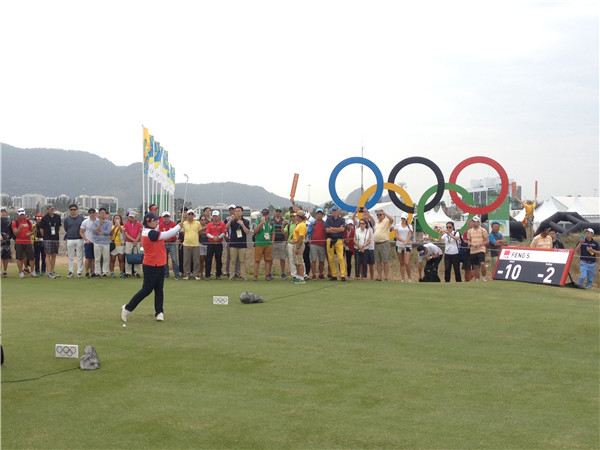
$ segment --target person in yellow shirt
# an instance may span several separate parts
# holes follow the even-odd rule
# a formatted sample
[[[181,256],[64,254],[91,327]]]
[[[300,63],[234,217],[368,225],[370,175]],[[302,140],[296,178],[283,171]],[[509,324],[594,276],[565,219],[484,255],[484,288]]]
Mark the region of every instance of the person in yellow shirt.
[[[305,212],[301,210],[296,211],[297,223],[294,229],[292,241],[294,250],[294,263],[296,267],[296,275],[292,280],[293,283],[300,284],[304,284],[304,263],[303,256],[305,245],[305,241],[307,233],[307,229],[305,221],[306,217]]]
[[[553,243],[552,238],[549,234],[550,226],[544,226],[541,230],[540,234],[536,235],[533,239],[530,245],[531,248],[549,249],[553,249]]]
[[[196,280],[201,280],[200,263],[200,243],[199,238],[202,227],[200,223],[194,219],[195,213],[193,209],[189,209],[188,211],[186,220],[181,222],[181,226],[184,233],[183,250],[183,279],[188,280],[191,273],[194,276]]]
[[[121,278],[125,278],[125,248],[123,230],[123,223],[121,215],[115,214],[113,217],[113,223],[110,236],[111,241],[110,246],[110,258],[109,269],[111,278],[115,278],[114,269],[116,261],[118,260],[120,272],[119,277]]]
[[[534,212],[537,205],[537,198],[534,199],[533,204],[530,199],[525,202],[522,201],[518,198],[515,199],[524,207],[525,211],[525,216],[522,222],[523,226],[526,228],[527,238],[529,240],[531,240],[533,236],[533,226]]]

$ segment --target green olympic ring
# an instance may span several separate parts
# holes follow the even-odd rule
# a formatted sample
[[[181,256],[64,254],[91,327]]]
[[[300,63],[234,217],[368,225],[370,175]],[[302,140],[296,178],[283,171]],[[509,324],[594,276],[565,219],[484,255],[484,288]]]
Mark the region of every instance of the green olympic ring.
[[[427,232],[432,238],[439,239],[440,234],[431,228],[426,222],[424,215],[425,201],[438,189],[438,185],[435,185],[424,192],[417,205],[417,217],[420,219],[419,222],[424,232]],[[460,193],[470,206],[474,206],[474,201],[470,193],[466,189],[459,185],[452,183],[445,183],[444,190],[451,190]],[[468,223],[475,214],[469,213],[468,219],[459,231],[461,234],[468,229]]]

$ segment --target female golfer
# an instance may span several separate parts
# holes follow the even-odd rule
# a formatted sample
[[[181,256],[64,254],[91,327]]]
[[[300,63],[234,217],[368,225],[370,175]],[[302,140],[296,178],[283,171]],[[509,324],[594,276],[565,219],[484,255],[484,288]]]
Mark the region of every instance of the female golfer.
[[[129,314],[136,308],[138,304],[154,290],[155,294],[155,317],[157,321],[164,321],[163,302],[164,268],[166,260],[166,252],[164,244],[164,240],[168,239],[176,235],[180,229],[180,224],[166,232],[162,232],[157,231],[158,223],[158,217],[152,213],[147,213],[143,218],[142,245],[144,249],[143,268],[144,278],[142,287],[133,297],[128,304],[122,306],[121,318],[125,323]]]

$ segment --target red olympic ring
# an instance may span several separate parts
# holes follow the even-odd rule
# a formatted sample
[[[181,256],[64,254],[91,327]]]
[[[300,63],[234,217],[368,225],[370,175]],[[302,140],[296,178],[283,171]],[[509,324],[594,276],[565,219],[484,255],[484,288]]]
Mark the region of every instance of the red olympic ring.
[[[456,166],[452,172],[449,181],[450,183],[457,184],[457,179],[460,172],[468,166],[476,163],[487,164],[496,170],[501,180],[501,190],[497,199],[489,205],[482,207],[476,207],[467,205],[458,195],[456,191],[450,190],[450,195],[455,205],[465,212],[475,214],[485,214],[495,210],[502,204],[508,195],[509,189],[509,181],[507,173],[502,166],[491,158],[480,156],[467,158]]]

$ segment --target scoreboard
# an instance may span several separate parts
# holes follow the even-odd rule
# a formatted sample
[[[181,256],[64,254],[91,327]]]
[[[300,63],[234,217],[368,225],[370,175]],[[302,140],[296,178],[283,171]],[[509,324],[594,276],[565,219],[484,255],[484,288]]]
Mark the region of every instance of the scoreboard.
[[[550,285],[559,286],[564,286],[570,269],[574,254],[574,249],[541,249],[522,247],[502,247],[494,270],[493,279],[498,280],[518,281]]]

